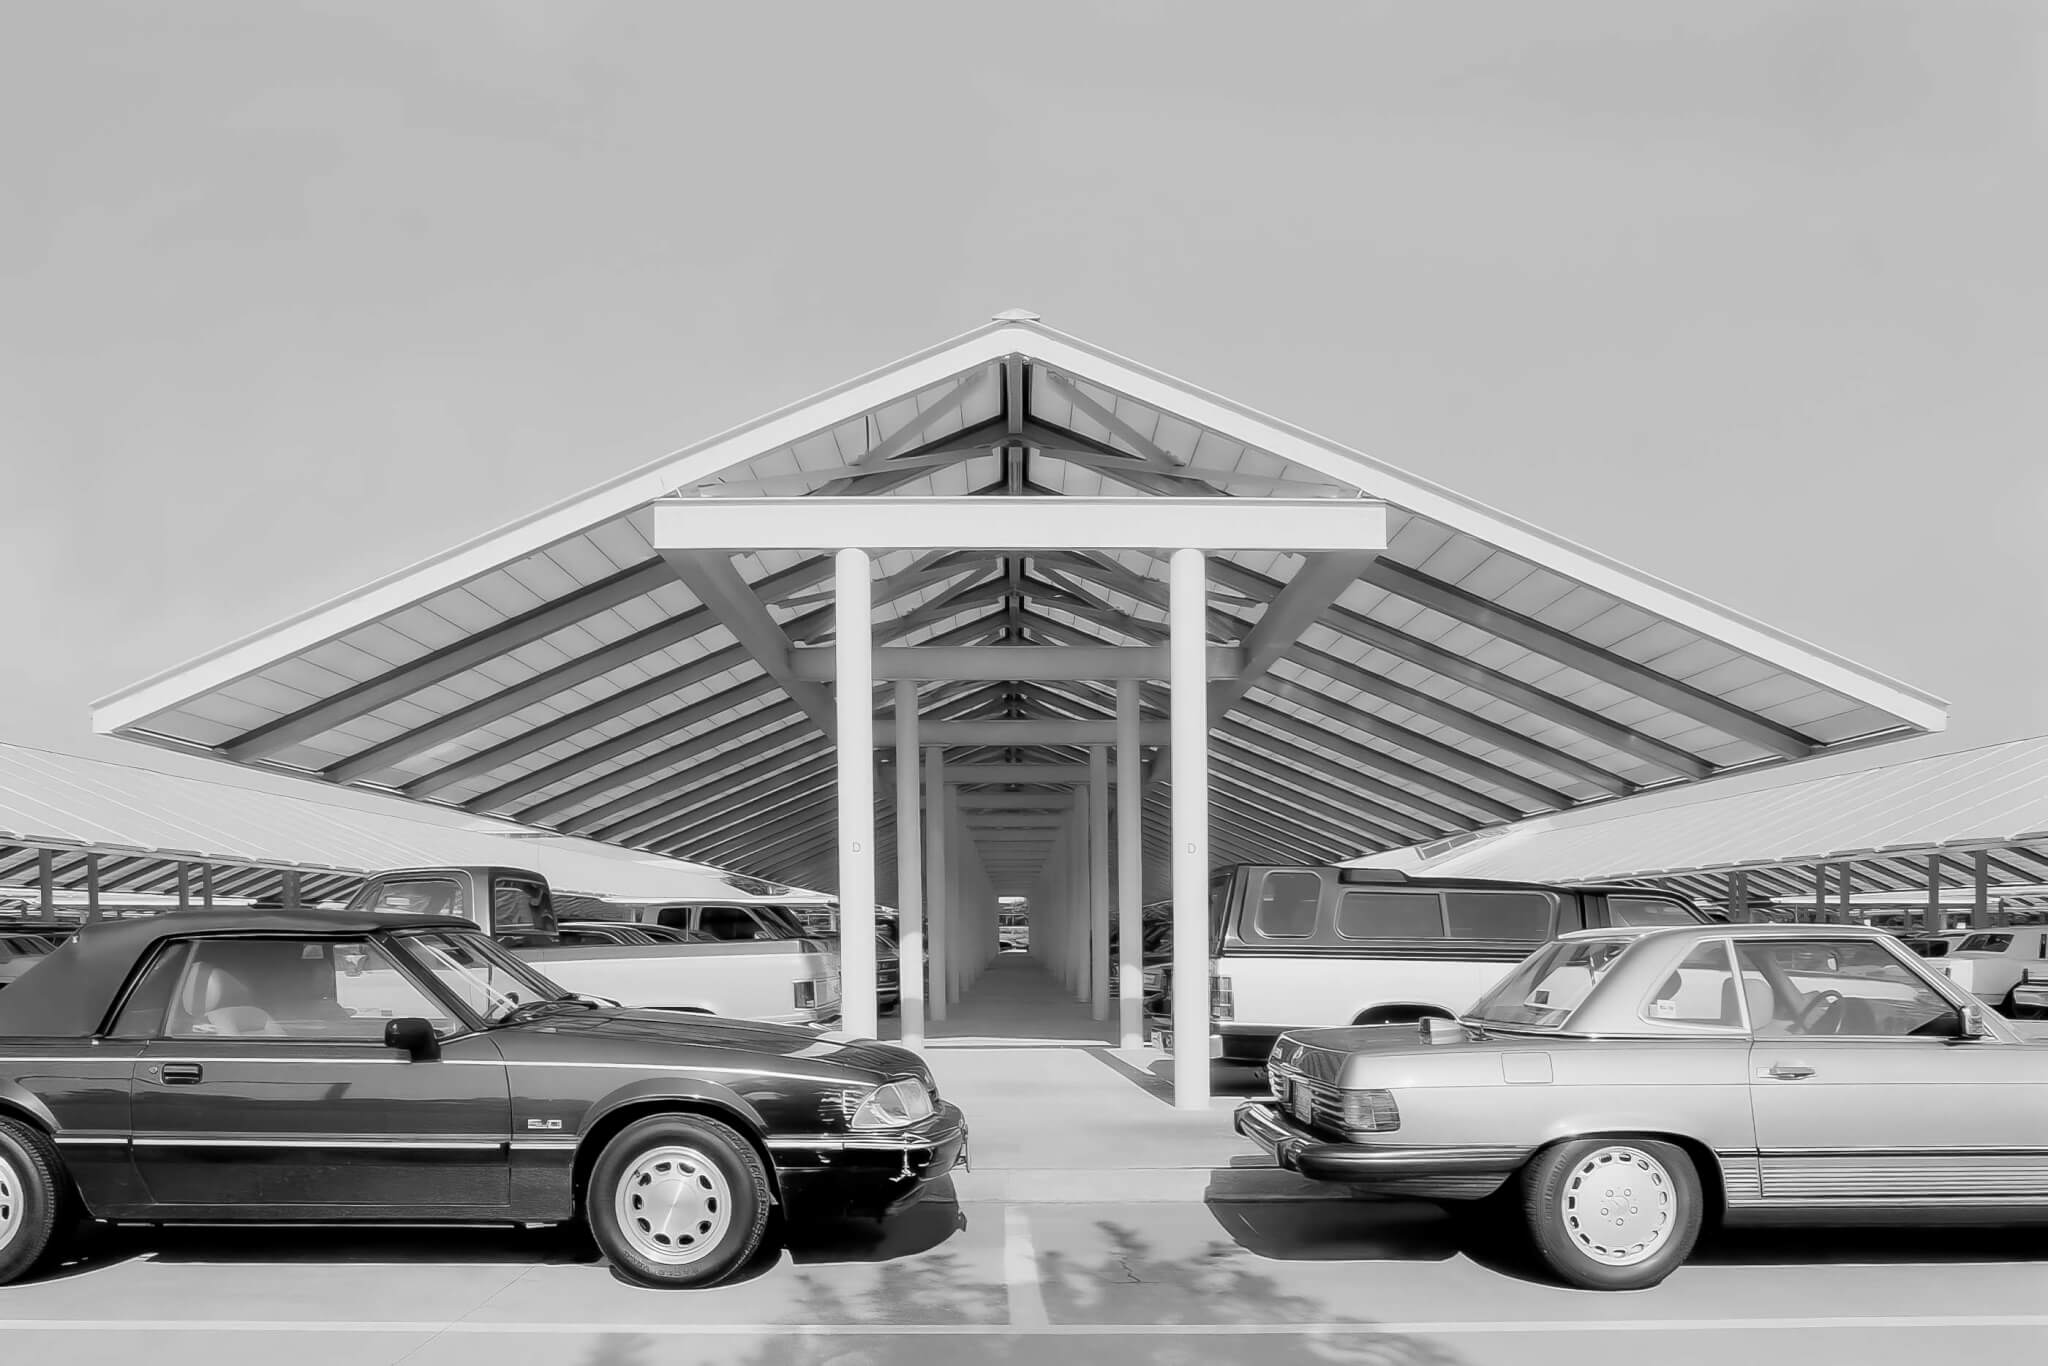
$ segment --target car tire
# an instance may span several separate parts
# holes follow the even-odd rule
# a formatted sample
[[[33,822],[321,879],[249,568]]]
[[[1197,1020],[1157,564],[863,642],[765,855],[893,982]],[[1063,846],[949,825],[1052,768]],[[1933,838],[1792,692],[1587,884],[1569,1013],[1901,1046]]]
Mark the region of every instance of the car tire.
[[[42,1132],[18,1121],[0,1118],[0,1284],[8,1284],[33,1272],[60,1245],[59,1233],[71,1224],[75,1204],[56,1148]]]
[[[763,1240],[773,1202],[766,1166],[752,1144],[730,1125],[705,1116],[668,1113],[632,1122],[608,1143],[593,1166],[584,1198],[586,1221],[599,1248],[620,1272],[646,1285],[668,1287],[713,1286],[751,1260]]]
[[[1555,1274],[1576,1287],[1600,1290],[1627,1290],[1654,1287],[1685,1262],[1698,1238],[1704,1216],[1704,1196],[1697,1169],[1685,1150],[1666,1141],[1620,1137],[1568,1141],[1542,1151],[1525,1167],[1521,1179],[1522,1209],[1536,1253]]]

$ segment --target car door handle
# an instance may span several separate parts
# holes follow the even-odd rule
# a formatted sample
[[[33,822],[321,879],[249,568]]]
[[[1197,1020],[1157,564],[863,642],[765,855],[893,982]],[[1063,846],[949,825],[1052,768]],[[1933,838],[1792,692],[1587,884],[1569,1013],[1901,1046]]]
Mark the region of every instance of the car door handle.
[[[1775,1063],[1768,1070],[1768,1076],[1779,1079],[1802,1079],[1814,1075],[1815,1069],[1809,1066],[1793,1063]]]
[[[200,1064],[192,1063],[166,1063],[162,1069],[162,1080],[167,1085],[189,1085],[199,1083],[203,1077],[203,1070]]]

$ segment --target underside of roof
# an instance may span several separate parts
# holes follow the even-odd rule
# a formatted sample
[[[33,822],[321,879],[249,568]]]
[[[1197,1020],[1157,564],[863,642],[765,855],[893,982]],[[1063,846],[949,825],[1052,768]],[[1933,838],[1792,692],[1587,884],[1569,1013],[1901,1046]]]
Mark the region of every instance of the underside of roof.
[[[1669,886],[1711,903],[1726,904],[1739,876],[1750,897],[1788,905],[1836,904],[1845,886],[1856,902],[1924,904],[1931,878],[1946,901],[1973,896],[1980,859],[1989,891],[2009,906],[2048,906],[2048,737],[2037,737],[1788,784],[1762,791],[1635,811],[1622,807],[1539,819],[1437,849],[1408,849],[1361,861],[1442,875],[1584,884],[1626,882]]]
[[[805,884],[836,886],[833,743],[787,682],[789,667],[733,632],[729,605],[699,597],[652,542],[652,506],[664,497],[979,497],[1009,500],[1023,520],[1044,500],[1147,497],[1384,499],[1390,509],[1387,550],[1346,560],[1268,552],[1212,555],[1207,631],[1215,646],[1267,646],[1260,624],[1288,631],[1211,712],[1212,846],[1222,860],[1336,860],[1752,768],[1940,729],[1944,704],[1371,459],[1061,335],[1023,316],[1003,320],[695,447],[97,704],[95,727],[105,733]],[[872,626],[876,646],[1124,646],[1164,644],[1171,526],[1157,528],[1160,551],[878,553]],[[989,679],[919,684],[922,720],[1109,720],[1114,683]],[[730,566],[794,648],[834,640],[830,555],[767,551],[730,557]],[[1000,891],[1025,890],[1038,849],[1011,839],[980,851]],[[1075,762],[1086,752],[1070,745],[950,749],[947,762]],[[1164,764],[1146,786],[1148,872],[1165,885]],[[892,784],[880,783],[879,835],[888,888]],[[1163,720],[1169,699],[1163,681],[1142,686],[1143,718]],[[1007,793],[1058,797],[1049,786],[1005,784]]]
[[[0,745],[0,887],[37,892],[46,855],[55,892],[83,893],[94,880],[105,899],[176,896],[182,872],[188,897],[198,903],[204,891],[223,899],[279,897],[288,874],[299,877],[297,895],[306,905],[348,897],[368,873],[402,866],[510,866],[541,872],[559,894],[613,901],[816,900],[816,896],[729,879],[717,870],[650,858],[623,858],[618,850],[582,841],[525,837],[514,827],[478,822],[471,828],[317,800],[317,793],[294,797],[10,745]]]

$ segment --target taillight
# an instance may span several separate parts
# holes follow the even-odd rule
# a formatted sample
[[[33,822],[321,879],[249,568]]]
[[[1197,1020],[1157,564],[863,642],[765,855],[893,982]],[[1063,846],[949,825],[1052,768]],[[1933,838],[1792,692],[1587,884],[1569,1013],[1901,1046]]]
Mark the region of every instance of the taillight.
[[[814,1008],[818,1002],[818,982],[814,980],[802,980],[794,983],[794,1003],[796,1008],[801,1009]]]
[[[1211,974],[1211,1019],[1221,1021],[1234,1020],[1234,1000],[1231,980],[1219,974]]]

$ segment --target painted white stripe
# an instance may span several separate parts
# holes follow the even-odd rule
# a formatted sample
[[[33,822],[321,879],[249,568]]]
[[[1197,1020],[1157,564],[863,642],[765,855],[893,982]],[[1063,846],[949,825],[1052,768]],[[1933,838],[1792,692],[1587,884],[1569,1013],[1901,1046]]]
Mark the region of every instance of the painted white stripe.
[[[1589,1320],[1412,1321],[1287,1323],[1198,1323],[888,1324],[697,1323],[408,1321],[208,1320],[0,1319],[0,1328],[11,1332],[176,1333],[320,1333],[448,1335],[642,1335],[656,1337],[992,1337],[1015,1336],[1092,1337],[1219,1336],[1254,1337],[1570,1335],[1606,1333],[1761,1332],[1793,1329],[1854,1331],[2048,1328],[2048,1314],[1988,1315]]]
[[[1038,1260],[1031,1234],[1027,1211],[1014,1205],[1005,1211],[1004,1242],[1002,1263],[1007,1290],[1008,1318],[1011,1327],[1028,1331],[1043,1331],[1049,1324],[1038,1274]]]

